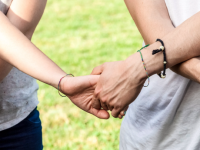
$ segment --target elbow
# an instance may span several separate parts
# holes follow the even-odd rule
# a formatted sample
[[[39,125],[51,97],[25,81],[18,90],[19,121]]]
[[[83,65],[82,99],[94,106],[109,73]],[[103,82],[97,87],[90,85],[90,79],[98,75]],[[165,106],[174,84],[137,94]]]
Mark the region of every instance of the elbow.
[[[35,30],[35,28],[31,25],[27,24],[22,27],[20,28],[19,26],[18,28],[30,41],[31,39],[33,34]]]

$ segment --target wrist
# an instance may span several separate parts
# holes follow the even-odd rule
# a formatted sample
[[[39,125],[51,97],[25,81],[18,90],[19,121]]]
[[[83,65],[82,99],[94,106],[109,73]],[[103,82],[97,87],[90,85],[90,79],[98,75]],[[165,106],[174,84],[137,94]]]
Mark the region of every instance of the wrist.
[[[151,76],[155,74],[160,73],[162,70],[163,72],[163,60],[164,62],[163,58],[163,54],[162,53],[158,53],[154,55],[152,55],[152,51],[159,48],[162,45],[158,42],[156,42],[150,45],[150,46],[146,48],[141,51],[142,53],[144,62],[147,69],[147,71],[150,77]]]
[[[131,70],[132,70],[131,73],[131,74],[135,74],[134,75],[140,83],[141,82],[146,82],[144,81],[148,78],[142,62],[141,57],[139,53],[136,53],[128,57],[125,61],[125,66],[130,66],[128,67],[130,71]]]
[[[65,94],[66,96],[70,94],[72,87],[71,85],[73,77],[72,79],[72,77],[68,75],[69,76],[65,76],[60,82],[59,89],[59,91]]]
[[[49,82],[44,82],[47,84],[57,89],[58,89],[58,84],[61,78],[65,76],[66,74],[64,71],[62,72],[56,72],[55,74],[51,74],[48,79]]]
[[[146,80],[148,77],[161,72],[163,69],[163,54],[161,53],[155,54],[157,55],[152,55],[152,51],[155,49],[157,49],[162,45],[158,42],[156,42],[147,47],[142,50],[141,49],[142,57],[141,59],[141,57],[139,52],[136,53],[132,55],[125,60],[126,64],[126,65],[130,65],[129,69],[133,68],[134,72],[131,73],[134,73],[136,77],[137,75],[138,80],[142,82]],[[145,67],[145,68],[144,68],[142,60],[143,57],[143,59]],[[144,69],[146,68],[146,70]]]

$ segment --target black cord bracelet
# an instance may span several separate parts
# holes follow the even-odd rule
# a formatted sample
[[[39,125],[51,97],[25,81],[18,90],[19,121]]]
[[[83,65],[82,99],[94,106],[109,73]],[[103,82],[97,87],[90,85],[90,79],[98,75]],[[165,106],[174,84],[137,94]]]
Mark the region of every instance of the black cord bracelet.
[[[157,39],[156,42],[159,42],[163,45],[159,47],[161,48],[152,51],[152,55],[154,55],[162,51],[163,51],[163,52],[164,62],[163,60],[164,67],[163,74],[162,72],[158,74],[160,78],[165,78],[166,76],[166,63],[167,65],[166,56],[164,43],[161,39]]]

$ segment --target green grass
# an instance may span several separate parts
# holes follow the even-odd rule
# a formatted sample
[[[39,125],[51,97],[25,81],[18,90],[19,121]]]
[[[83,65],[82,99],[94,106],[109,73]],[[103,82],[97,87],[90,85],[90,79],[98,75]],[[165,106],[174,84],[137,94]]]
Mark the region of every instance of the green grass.
[[[77,76],[90,74],[93,68],[107,61],[115,61],[125,59],[141,47],[142,39],[134,23],[131,18],[123,1],[119,0],[103,0],[99,1],[93,0],[75,0],[71,1],[61,0],[58,1],[48,0],[47,6],[43,17],[33,37],[33,42],[48,56],[64,70]],[[112,118],[108,120],[100,120],[91,115],[84,112],[72,104],[69,99],[60,97],[55,89],[49,86],[39,82],[40,88],[38,94],[40,103],[38,107],[40,111],[43,128],[43,142],[45,150],[117,150],[119,145],[119,136],[121,120]]]

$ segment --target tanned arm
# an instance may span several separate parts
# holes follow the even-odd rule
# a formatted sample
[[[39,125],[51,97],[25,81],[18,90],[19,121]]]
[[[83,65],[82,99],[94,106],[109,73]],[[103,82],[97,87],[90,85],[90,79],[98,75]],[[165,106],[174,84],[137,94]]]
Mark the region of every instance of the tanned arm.
[[[102,108],[106,106],[111,110],[114,117],[117,117],[121,111],[125,109],[129,104],[135,100],[140,92],[147,77],[142,64],[140,54],[136,53],[129,57],[124,61],[106,63],[98,67],[93,70],[92,74],[101,74],[100,78],[96,87],[93,99],[94,102],[100,99],[101,103]],[[199,12],[193,16],[176,28],[175,28],[161,38],[165,43],[167,63],[167,68],[170,68],[178,64],[200,55],[199,46],[200,48],[200,33],[199,29],[200,23],[200,12]],[[147,69],[150,76],[160,72],[163,70],[163,53],[152,55],[152,51],[159,48],[161,46],[160,42],[155,42],[148,47],[142,50],[143,59],[145,63]],[[199,73],[195,76],[194,72],[191,74],[198,79]],[[145,21],[144,24],[148,24]],[[136,7],[141,7],[140,5]],[[156,36],[157,39],[159,36]],[[188,70],[191,68],[187,68]],[[148,25],[151,26],[151,24]]]
[[[170,32],[175,28],[172,24],[164,0],[155,0],[151,1],[143,0],[124,0],[130,13],[138,28],[146,44],[150,44],[154,42],[157,38],[161,38],[168,34]],[[197,56],[185,62],[176,65],[171,68],[173,71],[185,77],[200,83],[200,70],[198,69],[200,65],[200,57]]]

